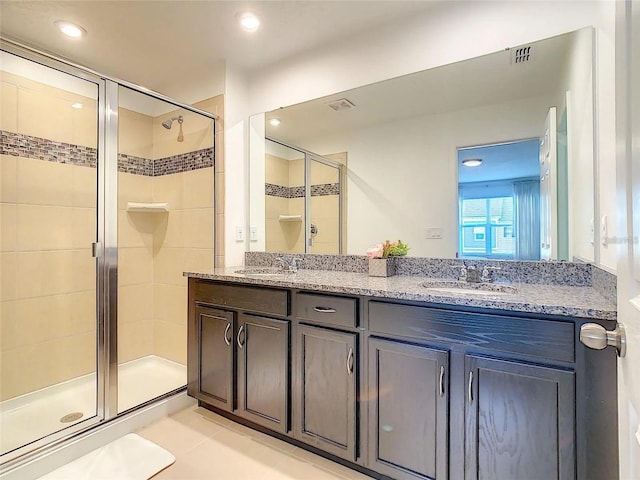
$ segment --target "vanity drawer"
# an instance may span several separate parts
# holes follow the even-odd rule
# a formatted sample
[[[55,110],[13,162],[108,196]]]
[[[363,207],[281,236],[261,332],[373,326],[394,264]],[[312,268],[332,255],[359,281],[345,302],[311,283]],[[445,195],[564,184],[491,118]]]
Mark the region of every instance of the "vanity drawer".
[[[296,318],[320,322],[327,324],[352,328],[357,327],[357,300],[352,298],[339,297],[328,295],[321,295],[305,293],[298,293],[296,297]]]
[[[503,352],[522,354],[547,360],[575,362],[575,345],[574,324],[570,322],[555,321],[497,315],[462,312],[424,307],[410,306],[371,301],[369,305],[369,328],[371,332],[388,334],[473,347],[485,348]]]
[[[244,286],[224,284],[204,281],[196,281],[194,297],[196,302],[203,302],[211,304],[230,307],[235,309],[248,310],[260,313],[268,313],[286,316],[289,312],[289,291],[277,289],[261,287]]]

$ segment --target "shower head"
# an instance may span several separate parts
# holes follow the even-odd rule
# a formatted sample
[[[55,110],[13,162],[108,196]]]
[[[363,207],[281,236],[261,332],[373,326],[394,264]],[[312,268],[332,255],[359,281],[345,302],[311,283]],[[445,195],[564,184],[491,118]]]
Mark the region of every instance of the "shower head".
[[[181,124],[182,124],[183,120],[183,116],[181,115],[179,116],[173,117],[162,122],[162,126],[167,129],[171,129],[172,125],[172,122],[176,120]]]
[[[171,129],[173,121],[177,120],[180,126],[179,134],[178,135],[177,140],[178,142],[182,142],[184,141],[184,137],[182,129],[183,120],[183,116],[181,115],[179,116],[173,117],[162,122],[162,126],[167,129]]]

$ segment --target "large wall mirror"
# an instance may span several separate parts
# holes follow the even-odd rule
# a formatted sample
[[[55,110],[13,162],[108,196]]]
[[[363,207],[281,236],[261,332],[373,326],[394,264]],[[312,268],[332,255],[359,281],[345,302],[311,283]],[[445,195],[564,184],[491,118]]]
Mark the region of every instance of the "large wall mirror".
[[[292,232],[308,242],[309,228],[326,224],[323,218],[310,218],[295,228],[288,221],[274,222],[275,215],[291,215],[283,199],[270,198],[303,189],[321,192],[327,205],[342,205],[339,218],[330,229],[340,253],[363,254],[372,243],[400,239],[411,245],[410,256],[546,260],[594,261],[594,139],[593,28],[587,28],[476,58],[377,83],[251,117],[250,154],[250,218],[252,251],[300,251],[300,238],[275,243],[266,240]],[[343,164],[344,180],[340,183],[337,169],[331,178],[300,171],[300,157],[289,153],[298,150]],[[298,207],[311,217],[325,210]],[[283,212],[273,212],[276,203]],[[283,185],[272,185],[277,177]]]

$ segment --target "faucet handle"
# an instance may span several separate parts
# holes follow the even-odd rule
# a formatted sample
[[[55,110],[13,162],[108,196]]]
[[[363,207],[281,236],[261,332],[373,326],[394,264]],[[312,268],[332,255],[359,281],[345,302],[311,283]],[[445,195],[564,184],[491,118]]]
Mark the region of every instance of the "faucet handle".
[[[467,267],[464,263],[463,265],[454,266],[455,269],[459,269],[460,273],[459,277],[458,278],[459,281],[466,281],[467,279]]]
[[[482,271],[481,280],[483,282],[493,282],[494,278],[493,277],[494,272],[502,269],[501,267],[495,266],[484,266]]]
[[[289,269],[293,272],[297,272],[300,264],[301,263],[301,259],[299,258],[292,258]]]

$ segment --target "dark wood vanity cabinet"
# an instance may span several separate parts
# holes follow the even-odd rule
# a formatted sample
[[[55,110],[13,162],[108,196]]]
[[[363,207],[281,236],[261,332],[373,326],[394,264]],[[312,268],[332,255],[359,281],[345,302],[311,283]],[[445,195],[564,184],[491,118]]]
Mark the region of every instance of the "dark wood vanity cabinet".
[[[299,421],[295,434],[297,438],[318,448],[351,461],[356,461],[357,415],[357,406],[358,334],[309,325],[296,325],[297,341],[298,388],[293,395],[299,402]]]
[[[596,480],[617,478],[617,425],[607,420],[617,417],[615,352],[590,350],[579,343],[579,326],[587,320],[405,302],[193,279],[189,279],[188,393],[204,404],[271,431],[299,446],[309,446],[376,478],[404,480]],[[602,325],[611,330],[613,321]]]
[[[448,381],[449,373],[448,351],[370,337],[368,345],[369,362],[368,369],[369,424],[368,429],[368,467],[397,480],[434,479],[448,479],[448,416],[449,392]]]
[[[467,355],[465,361],[467,388],[465,415],[465,480],[532,479],[550,479],[567,480],[576,478],[575,433],[575,375],[573,371],[511,361]]]
[[[290,429],[290,410],[289,406],[291,370],[290,365],[291,325],[287,317],[290,303],[288,291],[284,290],[241,286],[210,282],[191,278],[189,283],[188,374],[188,393],[206,404],[234,414],[280,433],[287,433]],[[286,318],[275,318],[271,315],[281,316]]]

